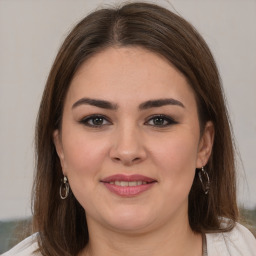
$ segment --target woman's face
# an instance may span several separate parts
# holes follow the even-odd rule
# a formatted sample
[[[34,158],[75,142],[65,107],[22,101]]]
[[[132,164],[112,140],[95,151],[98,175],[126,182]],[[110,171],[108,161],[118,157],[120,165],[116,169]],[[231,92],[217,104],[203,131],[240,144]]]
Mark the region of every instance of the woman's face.
[[[146,231],[170,223],[179,223],[187,219],[188,196],[194,177],[196,168],[201,168],[207,162],[211,149],[213,137],[213,128],[211,123],[207,123],[205,131],[201,138],[195,97],[191,88],[183,75],[163,58],[147,50],[137,47],[109,48],[93,56],[82,65],[73,78],[65,100],[61,131],[55,131],[54,136],[55,145],[62,165],[63,174],[67,176],[73,193],[85,210],[89,227],[95,225],[128,232],[137,230]]]

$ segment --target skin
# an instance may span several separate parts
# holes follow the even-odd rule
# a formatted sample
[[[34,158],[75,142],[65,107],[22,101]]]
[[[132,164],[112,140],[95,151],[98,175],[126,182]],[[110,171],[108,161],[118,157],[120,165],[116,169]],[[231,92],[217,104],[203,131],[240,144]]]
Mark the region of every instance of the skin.
[[[86,211],[90,240],[88,246],[82,251],[80,255],[148,255],[156,255],[160,256],[171,255],[202,255],[202,237],[191,230],[188,220],[188,195],[192,185],[196,168],[200,168],[206,164],[211,153],[214,135],[214,129],[211,122],[207,123],[201,137],[200,135],[199,120],[194,92],[181,73],[163,58],[156,54],[139,47],[123,47],[121,48],[108,48],[92,57],[83,64],[73,78],[65,100],[61,130],[56,130],[53,135],[55,144],[62,166],[63,174],[67,176],[72,192]],[[157,181],[150,189],[136,196],[124,198],[109,191],[100,180],[115,174],[139,174],[152,178]],[[170,98],[180,102],[184,106],[170,104],[158,107],[151,107],[144,109],[138,108],[145,101]],[[82,98],[86,98],[109,101],[116,109],[108,109],[88,104],[74,104]],[[97,124],[96,119],[87,119],[93,114],[104,116]],[[161,114],[168,117],[158,119],[152,116]]]

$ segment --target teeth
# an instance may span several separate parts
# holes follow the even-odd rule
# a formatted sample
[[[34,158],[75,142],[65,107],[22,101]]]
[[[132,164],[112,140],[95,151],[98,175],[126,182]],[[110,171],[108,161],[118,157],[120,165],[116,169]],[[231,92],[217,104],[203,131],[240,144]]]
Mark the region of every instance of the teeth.
[[[120,186],[124,186],[122,187],[127,186],[129,185],[129,182],[123,181],[122,181],[120,182]]]
[[[128,182],[128,185],[131,186],[136,186],[138,183],[135,181],[131,181],[133,182]]]
[[[109,182],[109,184],[120,186],[126,187],[128,186],[132,187],[130,186],[135,186],[144,185],[148,183],[144,181],[128,181],[130,182],[126,181],[111,181],[113,182]]]

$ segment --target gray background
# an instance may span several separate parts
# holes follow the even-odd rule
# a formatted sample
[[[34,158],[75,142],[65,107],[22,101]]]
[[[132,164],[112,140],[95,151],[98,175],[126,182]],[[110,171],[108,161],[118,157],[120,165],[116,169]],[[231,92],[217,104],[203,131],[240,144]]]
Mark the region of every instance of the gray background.
[[[68,0],[0,0],[0,167],[0,199],[1,203],[0,216],[2,220],[25,217],[31,215],[30,206],[30,196],[34,165],[33,146],[34,125],[42,92],[49,70],[61,43],[71,28],[87,13],[102,5],[124,1]],[[180,14],[194,25],[203,36],[211,48],[219,67],[228,101],[228,105],[238,148],[240,152],[241,162],[238,158],[239,196],[240,205],[250,208],[256,207],[256,190],[255,186],[256,174],[256,72],[256,0],[175,0],[171,1],[154,1]]]

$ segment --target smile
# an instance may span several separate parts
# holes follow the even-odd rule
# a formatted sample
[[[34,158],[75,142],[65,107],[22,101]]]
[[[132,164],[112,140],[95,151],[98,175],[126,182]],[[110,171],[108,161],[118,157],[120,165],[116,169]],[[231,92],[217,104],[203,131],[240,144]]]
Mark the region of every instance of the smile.
[[[119,175],[108,176],[110,177],[105,178],[101,181],[109,191],[119,196],[124,197],[133,197],[138,195],[150,189],[153,185],[157,183],[157,181],[151,178],[145,176],[139,175],[132,175],[126,176],[128,175],[117,174]]]
[[[148,183],[144,181],[129,181],[131,182],[125,181],[111,181],[113,182],[109,182],[109,184],[125,187],[126,187],[130,186],[128,187],[136,186],[145,185]]]

